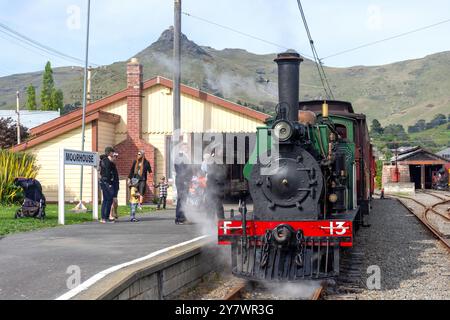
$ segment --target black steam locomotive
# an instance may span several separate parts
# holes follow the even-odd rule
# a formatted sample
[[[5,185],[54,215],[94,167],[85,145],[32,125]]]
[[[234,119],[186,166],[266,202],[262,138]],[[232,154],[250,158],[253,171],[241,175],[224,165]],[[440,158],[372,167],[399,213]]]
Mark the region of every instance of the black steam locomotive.
[[[279,72],[279,103],[276,116],[268,121],[266,127],[258,128],[255,150],[244,170],[254,207],[250,213],[247,209],[246,201],[242,199],[239,216],[219,221],[218,227],[219,243],[223,245],[231,245],[233,273],[240,277],[257,280],[296,281],[306,279],[328,278],[339,273],[340,248],[352,246],[355,231],[369,212],[375,168],[365,115],[355,114],[350,103],[338,101],[317,101],[299,102],[299,74],[302,58],[296,52],[287,52],[279,55],[276,61]]]

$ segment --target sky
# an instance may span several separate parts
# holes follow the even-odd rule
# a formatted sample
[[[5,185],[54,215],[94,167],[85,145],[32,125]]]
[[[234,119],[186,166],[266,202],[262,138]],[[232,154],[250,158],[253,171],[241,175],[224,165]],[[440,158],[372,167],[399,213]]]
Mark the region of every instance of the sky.
[[[275,53],[291,48],[310,56],[312,54],[297,5],[296,0],[183,0],[183,11],[199,17],[280,45],[281,47],[252,39],[183,14],[182,32],[198,44],[218,49],[231,48],[240,48],[259,54]],[[319,56],[323,58],[348,49],[450,19],[450,1],[444,0],[419,1],[415,0],[375,0],[371,1],[361,0],[302,0],[303,6]],[[90,60],[92,64],[104,65],[129,59],[158,39],[161,33],[173,23],[173,0],[91,0]],[[83,59],[85,47],[87,0],[20,0],[14,1],[0,0],[0,23],[30,38],[68,55]],[[380,65],[410,59],[421,58],[430,54],[450,50],[450,22],[390,41],[323,60],[326,66],[345,67],[360,65]],[[54,66],[68,66],[81,64],[52,56],[5,35],[5,29],[0,28],[0,76],[42,70],[49,59]]]

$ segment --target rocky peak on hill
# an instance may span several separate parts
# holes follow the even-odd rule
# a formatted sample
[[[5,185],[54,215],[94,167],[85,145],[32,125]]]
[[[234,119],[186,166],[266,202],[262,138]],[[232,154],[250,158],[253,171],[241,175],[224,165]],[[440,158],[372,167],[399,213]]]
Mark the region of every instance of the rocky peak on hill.
[[[137,57],[141,58],[151,53],[162,53],[166,55],[171,56],[173,51],[174,41],[174,31],[173,27],[171,27],[164,31],[156,42],[138,54]],[[187,56],[194,57],[202,59],[212,59],[212,56],[205,51],[202,47],[198,45],[194,42],[188,39],[186,35],[182,33],[181,36],[181,50],[183,56]]]

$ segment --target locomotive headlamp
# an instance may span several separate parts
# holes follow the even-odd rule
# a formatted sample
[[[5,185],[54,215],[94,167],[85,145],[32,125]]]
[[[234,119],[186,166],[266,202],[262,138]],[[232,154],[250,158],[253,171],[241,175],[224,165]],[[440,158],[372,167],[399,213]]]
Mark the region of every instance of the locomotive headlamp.
[[[278,141],[284,142],[290,139],[293,135],[294,131],[292,126],[289,122],[282,120],[275,124],[274,129],[274,135],[280,140]]]

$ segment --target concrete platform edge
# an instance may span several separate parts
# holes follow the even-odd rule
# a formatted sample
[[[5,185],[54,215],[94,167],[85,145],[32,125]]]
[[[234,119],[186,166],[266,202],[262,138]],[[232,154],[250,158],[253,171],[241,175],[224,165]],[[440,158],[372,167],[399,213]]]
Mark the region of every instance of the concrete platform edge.
[[[183,246],[175,248],[169,251],[135,264],[120,269],[109,274],[92,285],[90,287],[71,298],[71,300],[119,300],[142,299],[147,295],[145,299],[154,300],[163,299],[184,286],[199,279],[203,275],[212,270],[213,265],[207,263],[203,265],[200,262],[201,255],[210,255],[215,250],[207,250],[213,246],[214,242],[211,238],[204,238]],[[183,280],[175,279],[175,285],[170,277],[167,280],[170,268],[177,268],[179,272],[177,276],[182,275]],[[154,285],[149,287],[142,284],[144,281],[149,282],[149,279],[153,279]],[[171,283],[169,293],[165,289],[165,285],[170,281]],[[153,290],[153,294],[147,294],[151,290]],[[182,264],[187,262],[187,266]]]

